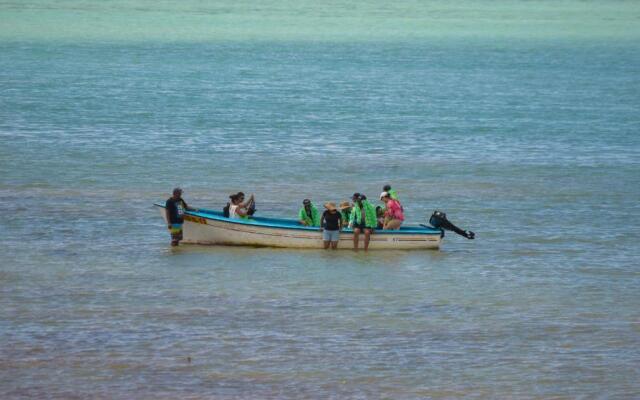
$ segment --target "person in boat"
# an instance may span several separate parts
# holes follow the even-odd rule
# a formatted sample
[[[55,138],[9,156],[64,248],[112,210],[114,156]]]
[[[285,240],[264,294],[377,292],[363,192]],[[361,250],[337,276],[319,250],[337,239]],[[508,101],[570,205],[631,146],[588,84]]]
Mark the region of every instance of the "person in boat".
[[[188,206],[182,197],[183,192],[181,188],[177,187],[173,189],[172,196],[166,201],[165,205],[166,219],[171,236],[171,246],[178,246],[180,241],[183,239],[183,227],[185,211],[197,211],[197,209]]]
[[[321,220],[321,229],[323,236],[324,249],[328,249],[330,245],[330,248],[336,250],[338,245],[340,232],[342,228],[342,220],[341,215],[338,211],[335,204],[332,202],[324,203],[325,210],[322,215]]]
[[[255,204],[254,195],[252,194],[247,202],[244,202],[244,193],[240,192],[230,196],[230,200],[228,214],[229,212],[229,218],[236,219],[246,219],[250,218],[249,207],[251,204]]]
[[[350,224],[353,228],[353,236],[354,250],[358,251],[359,245],[359,236],[361,232],[365,234],[364,243],[364,247],[365,251],[368,250],[370,240],[370,236],[373,230],[377,225],[376,211],[373,205],[367,200],[365,196],[359,193],[354,193],[352,198],[353,202],[353,207],[350,220]]]
[[[343,228],[349,225],[349,222],[352,209],[351,203],[347,201],[340,203],[340,212],[342,221],[342,226]]]
[[[311,202],[309,199],[303,199],[303,207],[299,210],[298,219],[300,224],[307,226],[320,227],[320,215],[317,209]]]
[[[243,203],[246,210],[246,213],[249,217],[254,215],[256,211],[255,204],[255,198],[253,194],[252,194],[249,199],[246,203]],[[246,195],[242,192],[238,192],[237,194],[239,197],[240,202],[244,202],[245,196]]]
[[[397,192],[393,189],[392,189],[391,185],[387,184],[383,186],[383,192],[385,192],[389,193],[391,199],[395,200],[399,200]]]
[[[384,220],[383,229],[388,230],[395,230],[399,229],[404,220],[403,208],[398,200],[392,199],[390,193],[386,192],[382,192],[379,199],[385,203]]]
[[[383,229],[384,225],[385,217],[385,208],[381,206],[376,206],[376,210],[377,224],[376,228],[379,229]]]

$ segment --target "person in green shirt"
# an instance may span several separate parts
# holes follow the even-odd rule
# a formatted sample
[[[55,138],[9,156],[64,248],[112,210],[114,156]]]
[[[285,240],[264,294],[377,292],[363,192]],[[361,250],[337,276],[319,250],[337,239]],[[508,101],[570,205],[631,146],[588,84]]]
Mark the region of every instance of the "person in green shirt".
[[[298,216],[299,223],[306,226],[320,227],[320,215],[316,207],[313,205],[309,199],[303,199],[303,206],[300,210]]]
[[[347,227],[349,223],[352,209],[351,203],[347,201],[340,203],[340,212],[342,219],[342,225],[343,227]]]
[[[366,196],[355,192],[352,198],[353,202],[353,207],[350,220],[350,224],[353,228],[353,236],[354,250],[358,252],[359,244],[359,236],[361,232],[364,233],[364,250],[367,251],[369,246],[370,236],[373,230],[377,225],[377,220],[375,207],[366,199]]]
[[[399,200],[397,192],[393,189],[392,189],[391,185],[388,184],[383,186],[383,192],[387,192],[392,200]]]

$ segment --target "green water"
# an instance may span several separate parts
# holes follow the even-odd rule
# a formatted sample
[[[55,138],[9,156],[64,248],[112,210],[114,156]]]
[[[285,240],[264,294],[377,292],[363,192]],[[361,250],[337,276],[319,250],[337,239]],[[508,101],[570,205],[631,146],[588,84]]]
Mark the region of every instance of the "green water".
[[[72,41],[173,42],[247,41],[369,41],[446,40],[453,38],[495,40],[504,39],[522,40],[541,39],[556,40],[560,38],[585,39],[637,40],[640,35],[638,27],[640,10],[635,1],[437,1],[411,1],[391,3],[384,1],[357,3],[342,1],[321,2],[309,1],[239,1],[230,3],[193,1],[54,1],[2,2],[0,40]]]

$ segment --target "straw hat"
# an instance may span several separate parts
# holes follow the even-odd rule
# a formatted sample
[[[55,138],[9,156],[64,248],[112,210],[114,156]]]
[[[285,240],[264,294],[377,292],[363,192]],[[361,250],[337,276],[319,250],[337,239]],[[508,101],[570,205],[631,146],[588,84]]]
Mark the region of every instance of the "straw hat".
[[[335,203],[331,202],[328,202],[324,204],[324,206],[327,210],[331,211],[336,210],[336,206]]]
[[[349,208],[351,208],[351,204],[347,201],[345,201],[340,204],[340,209],[343,210]]]

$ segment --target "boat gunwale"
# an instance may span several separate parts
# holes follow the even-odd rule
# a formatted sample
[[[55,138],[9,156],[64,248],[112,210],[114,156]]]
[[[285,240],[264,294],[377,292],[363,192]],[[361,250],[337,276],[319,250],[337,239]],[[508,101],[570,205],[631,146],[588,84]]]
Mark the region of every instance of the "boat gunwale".
[[[311,232],[320,232],[320,228],[316,227],[298,226],[264,222],[256,219],[249,220],[229,218],[215,214],[220,212],[206,209],[201,209],[208,212],[192,211],[185,211],[185,215],[194,216],[214,221],[248,226],[261,227],[275,229],[284,229],[297,230]],[[433,235],[442,236],[442,232],[434,228],[430,228],[414,226],[409,226],[399,230],[394,230],[374,229],[375,235]],[[281,218],[255,217],[260,218],[287,221],[295,222],[295,220]],[[154,203],[155,207],[166,208],[164,204]],[[352,229],[348,228],[341,231],[345,233],[353,233]]]

